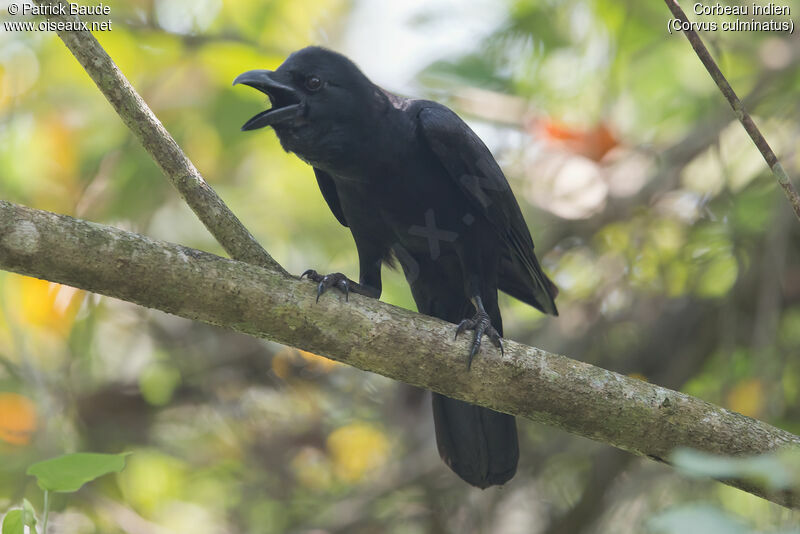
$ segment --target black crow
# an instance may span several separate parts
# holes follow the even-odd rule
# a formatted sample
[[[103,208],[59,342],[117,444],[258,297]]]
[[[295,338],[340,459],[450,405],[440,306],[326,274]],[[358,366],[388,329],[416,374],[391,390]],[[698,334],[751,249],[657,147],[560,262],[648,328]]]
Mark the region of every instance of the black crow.
[[[291,54],[277,70],[252,70],[239,75],[233,83],[247,85],[267,94],[273,107],[252,117],[241,129],[248,130],[272,126],[284,148],[312,166],[321,192],[337,220],[351,230],[359,256],[359,282],[354,282],[341,273],[322,275],[311,269],[303,274],[318,284],[317,297],[330,287],[378,298],[381,293],[381,265],[397,259],[405,274],[419,311],[457,324],[456,336],[466,330],[475,331],[467,366],[479,349],[484,334],[502,351],[502,326],[497,289],[555,316],[557,289],[542,270],[535,255],[533,242],[518,204],[501,169],[483,142],[452,110],[433,101],[401,98],[376,86],[345,56],[320,47],[308,47]],[[438,449],[445,462],[465,481],[480,488],[507,482],[515,473],[519,456],[515,417],[433,393],[433,407]]]

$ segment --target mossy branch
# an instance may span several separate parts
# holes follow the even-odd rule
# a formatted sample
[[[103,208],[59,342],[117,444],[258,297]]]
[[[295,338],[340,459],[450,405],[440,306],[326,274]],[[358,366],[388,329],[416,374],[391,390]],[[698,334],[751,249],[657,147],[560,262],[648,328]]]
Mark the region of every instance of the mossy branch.
[[[453,340],[454,325],[355,294],[346,302],[338,292],[327,292],[316,305],[314,284],[270,270],[93,223],[0,201],[0,269],[58,282],[311,351],[362,369],[453,397],[557,427],[665,463],[676,447],[688,447],[706,452],[736,456],[758,454],[800,443],[798,436],[690,396],[587,364],[507,340],[504,357],[487,343],[468,372],[464,363],[470,339]],[[800,507],[796,491],[770,492],[741,479],[724,482],[789,507]]]

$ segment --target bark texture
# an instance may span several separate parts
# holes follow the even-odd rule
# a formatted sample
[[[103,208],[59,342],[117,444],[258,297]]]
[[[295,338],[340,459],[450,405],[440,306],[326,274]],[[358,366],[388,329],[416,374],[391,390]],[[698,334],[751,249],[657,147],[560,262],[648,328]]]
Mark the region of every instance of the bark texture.
[[[61,283],[308,350],[363,369],[456,398],[541,422],[666,463],[673,448],[684,447],[726,455],[752,455],[800,444],[798,436],[690,396],[571,359],[507,340],[504,355],[486,343],[468,372],[465,364],[470,342],[467,335],[454,342],[452,324],[357,295],[351,295],[349,303],[337,291],[328,292],[315,304],[315,285],[267,269],[109,227],[0,201],[0,268]],[[796,491],[768,492],[744,480],[723,481],[788,507],[800,507]]]

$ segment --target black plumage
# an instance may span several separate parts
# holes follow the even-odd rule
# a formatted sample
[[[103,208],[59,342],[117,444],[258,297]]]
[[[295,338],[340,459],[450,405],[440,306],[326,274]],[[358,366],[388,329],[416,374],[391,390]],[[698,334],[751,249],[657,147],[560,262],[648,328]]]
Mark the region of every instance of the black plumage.
[[[358,251],[360,272],[357,284],[340,273],[321,275],[311,269],[304,274],[318,283],[318,295],[331,287],[377,297],[381,295],[381,264],[396,258],[404,271],[419,311],[458,324],[456,332],[476,331],[468,361],[478,352],[484,334],[502,351],[502,322],[498,305],[498,288],[548,314],[558,315],[555,303],[556,287],[541,270],[525,220],[505,176],[484,143],[451,109],[431,101],[400,98],[373,84],[348,58],[326,49],[311,46],[294,53],[275,71],[257,70],[245,72],[233,82],[249,85],[269,95],[273,107],[246,122],[244,131],[272,125],[283,147],[313,166],[321,192],[337,220],[351,231]],[[516,472],[518,449],[514,417],[436,394],[432,395],[437,442],[442,459],[464,480],[481,488],[507,482]]]

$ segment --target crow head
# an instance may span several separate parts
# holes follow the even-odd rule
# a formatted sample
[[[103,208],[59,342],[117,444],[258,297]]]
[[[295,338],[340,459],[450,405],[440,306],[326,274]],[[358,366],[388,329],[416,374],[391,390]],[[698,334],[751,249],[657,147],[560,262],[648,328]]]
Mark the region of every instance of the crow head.
[[[351,143],[359,137],[356,133],[368,131],[365,122],[374,115],[372,111],[384,108],[387,96],[365,76],[352,61],[340,54],[320,47],[307,47],[291,54],[276,71],[264,70],[252,70],[239,75],[232,83],[248,85],[268,95],[273,107],[254,116],[242,126],[242,130],[252,130],[271,125],[285,150],[294,152],[310,163],[314,164],[334,156],[333,152],[343,152],[344,144]]]

